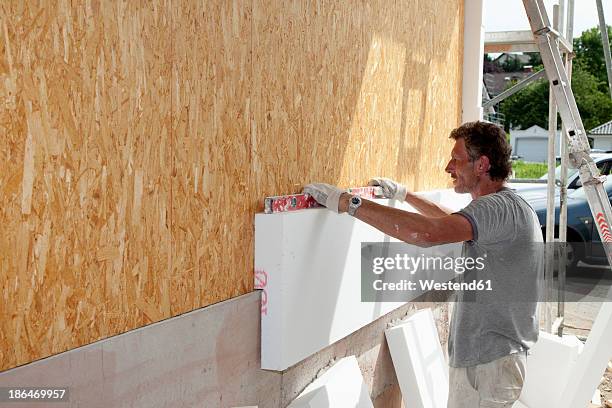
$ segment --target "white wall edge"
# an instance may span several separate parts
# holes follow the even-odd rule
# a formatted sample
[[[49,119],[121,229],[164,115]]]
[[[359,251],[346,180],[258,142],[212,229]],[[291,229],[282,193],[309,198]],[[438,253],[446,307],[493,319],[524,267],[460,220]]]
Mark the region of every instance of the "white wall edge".
[[[462,123],[479,120],[483,119],[482,98],[484,50],[484,37],[483,12],[484,4],[483,0],[465,0],[464,5],[464,36],[463,69],[462,94]]]

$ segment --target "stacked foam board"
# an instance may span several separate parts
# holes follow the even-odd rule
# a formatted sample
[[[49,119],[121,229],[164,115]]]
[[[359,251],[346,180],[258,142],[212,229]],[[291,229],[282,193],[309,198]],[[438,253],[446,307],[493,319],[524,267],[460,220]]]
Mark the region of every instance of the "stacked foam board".
[[[612,350],[604,329],[610,327],[612,306],[605,303],[589,338],[591,349],[584,345],[574,336],[568,335],[560,337],[544,332],[540,332],[538,341],[531,350],[527,360],[526,378],[520,399],[512,406],[515,408],[560,407],[575,407],[580,405],[570,405],[565,401],[587,401],[597,384],[584,382],[582,377],[577,377],[576,368],[582,366],[588,367],[588,374],[601,375],[602,370],[592,364],[593,359],[597,356],[599,362],[605,365]],[[448,396],[448,370],[440,344],[432,312],[427,308],[414,314],[404,322],[385,331],[386,336],[405,405],[417,408],[445,408]]]
[[[584,346],[575,336],[566,336],[562,338],[540,331],[540,337],[527,359],[527,370],[525,384],[520,399],[520,404],[515,404],[513,408],[550,406],[566,408],[585,406],[599,383],[600,378],[612,353],[612,342],[608,339],[612,338],[612,303],[604,302]]]
[[[612,354],[612,310],[612,288],[608,293],[607,300],[603,303],[586,341],[583,349],[576,363],[572,368],[571,376],[567,383],[562,387],[560,400],[557,406],[561,408],[572,408],[584,405],[600,382],[601,377],[605,371],[608,362]]]
[[[551,406],[563,408],[572,408],[585,406],[597,387],[601,377],[612,354],[612,303],[608,301],[603,303],[584,346],[575,336],[566,336],[562,338],[540,331],[540,337],[527,359],[527,371],[525,385],[520,398],[521,403],[530,408],[534,408],[542,406]],[[608,294],[607,299],[612,301],[612,288]]]
[[[368,389],[364,381],[356,359],[353,355],[342,359],[336,363],[306,388],[287,408],[373,408]]]
[[[527,360],[527,367],[525,381],[520,400],[521,404],[531,408],[550,406],[555,406],[561,393],[562,387],[572,376],[572,370],[580,354],[582,343],[574,336],[567,335],[562,338],[545,332],[540,332],[538,341],[530,351]]]
[[[417,312],[400,325],[390,328],[385,332],[405,406],[417,408],[446,408],[448,396],[448,367],[440,343],[433,315],[431,309],[424,309]]]
[[[261,368],[282,371],[397,308],[406,302],[361,302],[361,242],[389,242],[396,241],[372,227],[345,214],[336,214],[324,208],[316,208],[292,212],[269,214],[257,214],[255,218],[255,287],[262,290],[262,335]],[[466,205],[472,199],[467,195],[459,195],[449,190],[425,193],[427,197],[456,210]],[[375,200],[384,205],[391,205],[413,211],[408,205],[388,200]],[[453,244],[457,253],[460,249],[460,244]]]

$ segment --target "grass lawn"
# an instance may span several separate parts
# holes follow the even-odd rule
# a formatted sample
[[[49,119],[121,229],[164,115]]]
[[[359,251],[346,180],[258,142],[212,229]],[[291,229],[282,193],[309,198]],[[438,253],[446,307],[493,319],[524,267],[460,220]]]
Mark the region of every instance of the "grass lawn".
[[[512,167],[515,173],[515,178],[538,178],[544,175],[547,171],[547,163],[532,163],[524,162],[519,160],[512,163]]]

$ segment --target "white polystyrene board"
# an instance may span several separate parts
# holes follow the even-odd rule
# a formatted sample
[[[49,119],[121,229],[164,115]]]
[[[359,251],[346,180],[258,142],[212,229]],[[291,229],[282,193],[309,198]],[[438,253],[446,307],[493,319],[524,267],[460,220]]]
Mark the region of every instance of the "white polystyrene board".
[[[289,408],[373,408],[368,388],[364,381],[355,356],[350,356],[342,359],[336,363],[312,383],[306,387],[304,391],[287,407]]]
[[[255,281],[254,288],[262,290],[261,299],[261,332],[262,368],[279,366],[282,359],[282,345],[284,328],[282,324],[283,319],[280,311],[283,307],[283,291],[282,257],[278,256],[283,252],[283,222],[272,222],[265,218],[258,219],[256,215],[255,226]],[[264,366],[264,361],[269,362]],[[266,237],[274,237],[269,239]],[[267,239],[264,243],[263,239]],[[268,260],[263,262],[260,260]]]
[[[561,408],[572,408],[582,406],[590,399],[593,391],[597,387],[610,359],[612,355],[612,314],[612,289],[610,289],[607,299],[603,303],[585,343],[584,347],[572,369],[571,375],[567,382],[561,389],[561,398],[557,406]]]
[[[440,189],[438,190],[434,190],[423,192],[417,192],[416,195],[422,196],[443,206],[454,211],[458,211],[468,205],[472,200],[470,194],[459,194],[455,193],[452,189]]]
[[[530,350],[527,360],[527,366],[524,386],[519,400],[528,407],[534,407],[557,406],[555,402],[560,397],[562,385],[572,376],[573,368],[580,354],[582,343],[574,336],[566,334],[563,338],[544,332],[540,332],[538,340]]]
[[[411,316],[404,322],[385,331],[387,341],[402,394],[405,407],[424,408],[446,408],[447,404],[449,383],[448,368],[439,339],[432,311],[428,308],[419,311]]]
[[[595,389],[595,391],[591,399],[591,403],[595,405],[601,404],[601,392],[598,390],[600,389]]]
[[[262,290],[262,343],[261,368],[282,371],[404,304],[404,302],[361,302],[361,242],[387,242],[396,241],[370,226],[345,214],[336,214],[324,208],[316,208],[298,211],[272,214],[256,214],[255,219],[255,286]],[[459,195],[450,190],[422,193],[433,201],[446,202],[447,207],[457,211],[472,199],[467,195]],[[375,200],[380,203],[414,211],[409,205],[389,200]]]

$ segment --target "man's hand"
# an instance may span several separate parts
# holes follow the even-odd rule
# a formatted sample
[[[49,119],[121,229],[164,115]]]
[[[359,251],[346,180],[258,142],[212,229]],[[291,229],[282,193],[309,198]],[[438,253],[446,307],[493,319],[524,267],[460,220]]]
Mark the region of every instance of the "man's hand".
[[[339,203],[340,197],[343,193],[347,192],[331,185],[323,183],[312,183],[314,184],[309,184],[304,187],[303,192],[310,195],[320,204],[337,213],[339,212]]]
[[[370,180],[369,183],[370,186],[379,186],[382,188],[383,194],[385,198],[394,199],[401,201],[405,201],[407,192],[407,188],[403,185],[392,180],[387,178],[375,177]]]

